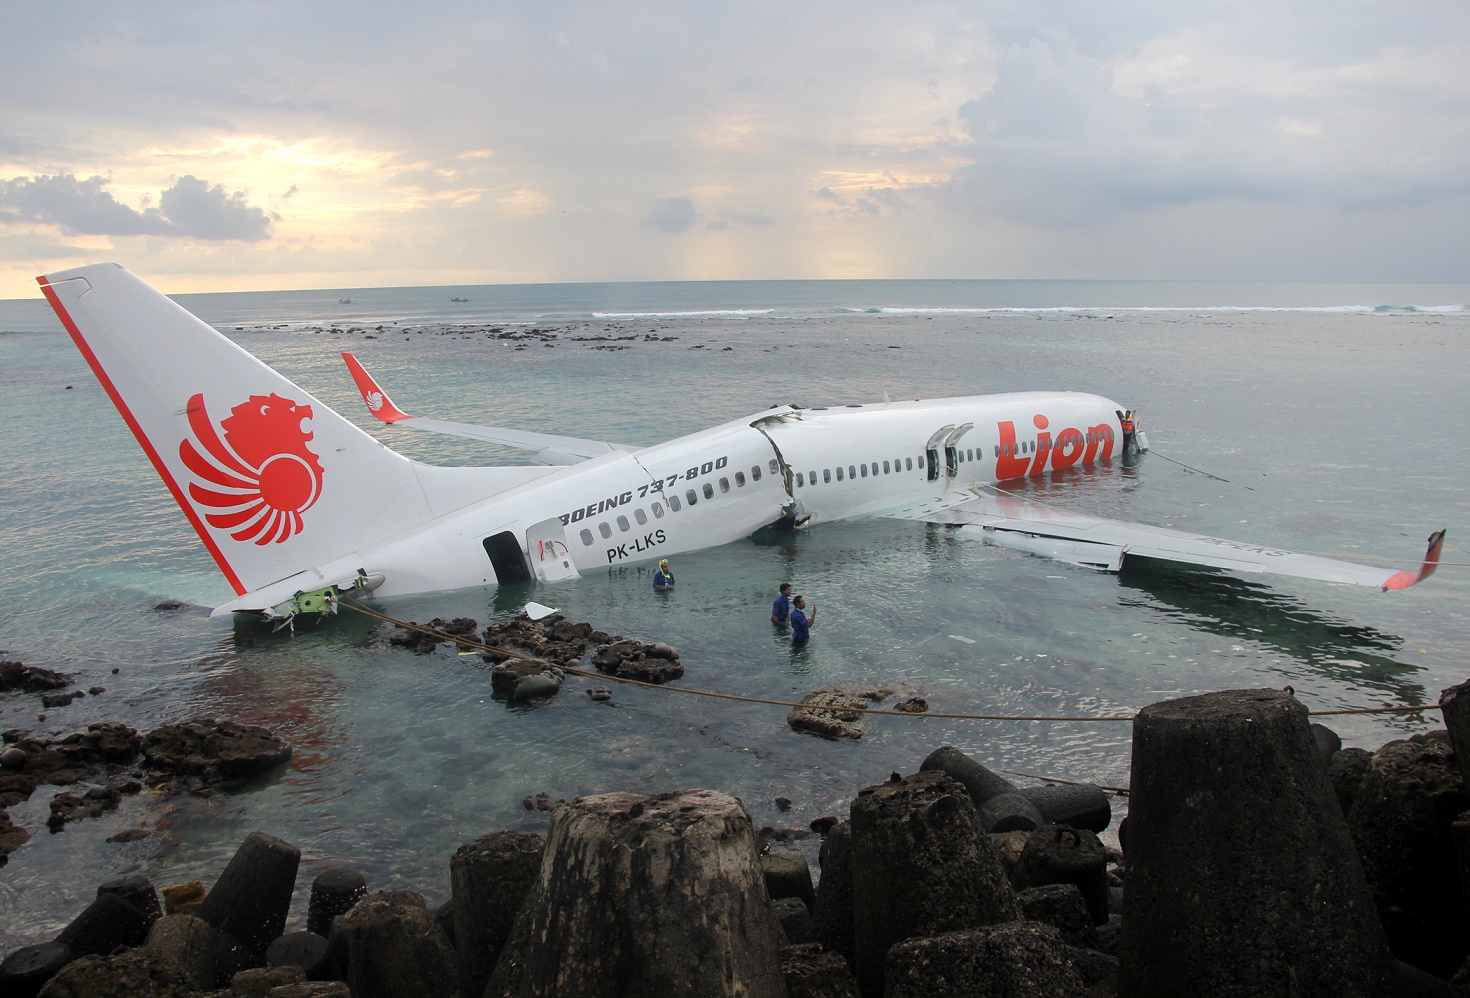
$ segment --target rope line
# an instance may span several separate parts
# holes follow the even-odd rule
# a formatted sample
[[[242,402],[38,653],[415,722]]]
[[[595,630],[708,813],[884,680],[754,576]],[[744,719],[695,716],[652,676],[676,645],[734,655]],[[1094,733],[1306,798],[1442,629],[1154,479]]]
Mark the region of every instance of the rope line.
[[[473,638],[451,634],[412,622],[405,622],[371,609],[354,600],[338,598],[337,604],[374,619],[462,646],[557,669],[580,677],[607,681],[666,692],[748,703],[838,713],[844,712],[912,718],[1040,722],[1111,722],[1136,720],[1137,712],[1124,715],[1076,716],[1060,715],[1003,715],[900,711],[887,709],[809,704],[664,685],[563,665],[508,649],[489,645]],[[1309,716],[1358,715],[1396,713],[1412,713],[1439,709],[1437,705],[1423,705],[1309,710]]]

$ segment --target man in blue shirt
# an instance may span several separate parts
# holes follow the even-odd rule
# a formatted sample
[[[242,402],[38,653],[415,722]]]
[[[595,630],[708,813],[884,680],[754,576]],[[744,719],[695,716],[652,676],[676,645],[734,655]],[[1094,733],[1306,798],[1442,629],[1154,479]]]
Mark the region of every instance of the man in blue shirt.
[[[779,588],[779,596],[773,603],[771,616],[772,624],[779,626],[786,626],[791,610],[791,603],[790,594],[792,587],[790,583],[782,583]]]
[[[658,590],[665,590],[673,588],[675,580],[669,568],[669,563],[667,559],[661,559],[658,564],[658,568],[653,578],[653,589]]]
[[[806,604],[803,596],[799,595],[794,598],[790,615],[793,645],[799,646],[805,643],[810,637],[809,628],[814,625],[817,610],[814,606],[809,617],[805,611]]]

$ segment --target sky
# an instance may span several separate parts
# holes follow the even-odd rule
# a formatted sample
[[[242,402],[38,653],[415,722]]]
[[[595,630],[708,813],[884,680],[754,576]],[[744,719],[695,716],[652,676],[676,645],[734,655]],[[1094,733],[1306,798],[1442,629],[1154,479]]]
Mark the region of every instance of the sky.
[[[76,0],[48,5],[6,0],[0,8],[0,299],[37,297],[36,275],[112,259],[166,292],[588,281],[826,278],[1022,278],[1470,283],[1470,4],[1462,0],[1037,0],[682,3],[560,0],[390,3],[379,0]]]

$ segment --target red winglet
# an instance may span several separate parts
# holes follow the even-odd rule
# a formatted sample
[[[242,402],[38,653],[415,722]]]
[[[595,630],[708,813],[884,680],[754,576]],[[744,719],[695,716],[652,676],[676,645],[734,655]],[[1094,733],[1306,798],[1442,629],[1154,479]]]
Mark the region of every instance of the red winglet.
[[[381,421],[390,424],[413,417],[399,410],[372,377],[350,352],[343,352],[342,356],[370,412]]]
[[[1407,571],[1397,573],[1384,583],[1383,590],[1407,588],[1431,576],[1437,568],[1446,531],[1441,529],[1428,537],[1428,547],[1422,567],[1417,575]]]

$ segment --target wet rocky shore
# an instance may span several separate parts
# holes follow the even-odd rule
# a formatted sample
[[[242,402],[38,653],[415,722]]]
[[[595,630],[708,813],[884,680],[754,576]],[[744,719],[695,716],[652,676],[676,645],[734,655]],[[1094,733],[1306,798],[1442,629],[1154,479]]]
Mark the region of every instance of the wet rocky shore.
[[[1113,819],[1107,791],[1084,783],[1022,788],[951,746],[938,747],[906,773],[878,774],[844,812],[811,823],[822,841],[817,871],[776,829],[755,829],[742,801],[713,789],[601,794],[551,804],[548,835],[494,830],[447,857],[451,899],[432,910],[418,892],[375,890],[358,871],[339,866],[314,877],[307,912],[290,910],[301,853],[288,842],[252,832],[213,882],[155,886],[139,875],[106,883],[55,939],[8,953],[0,967],[0,996],[132,995],[411,996],[649,995],[854,996],[1454,995],[1467,993],[1470,917],[1461,883],[1470,884],[1470,682],[1441,697],[1446,729],[1365,750],[1346,748],[1286,690],[1233,690],[1153,704],[1135,719],[1130,808],[1114,851],[1098,839]],[[246,766],[271,765],[270,736],[203,721],[139,738],[149,780],[181,779],[195,791]],[[73,743],[10,743],[31,764],[122,754],[133,740],[105,727]]]

